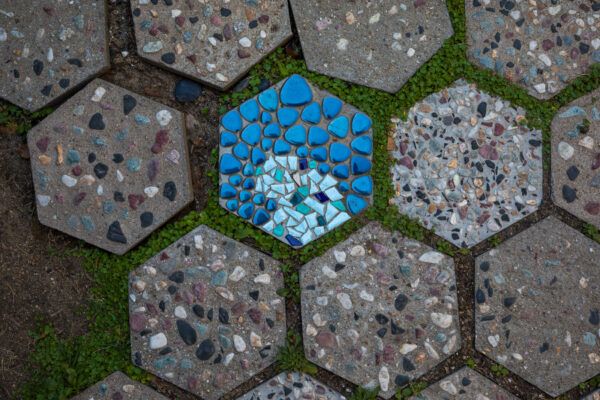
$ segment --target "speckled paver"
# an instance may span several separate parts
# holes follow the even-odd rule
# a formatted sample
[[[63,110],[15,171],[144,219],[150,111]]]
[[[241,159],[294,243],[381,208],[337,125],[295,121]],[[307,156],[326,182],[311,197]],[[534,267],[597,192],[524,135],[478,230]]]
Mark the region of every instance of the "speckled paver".
[[[131,0],[131,7],[133,15],[138,54],[143,58],[162,67],[222,90],[226,90],[242,77],[252,67],[292,36],[287,0],[213,0],[209,1],[171,0],[167,1]]]
[[[334,229],[368,207],[372,202],[373,193],[372,166],[373,131],[371,119],[357,109],[325,91],[314,88],[298,75],[294,75],[226,113],[220,122],[220,204],[226,209],[242,217],[292,247],[301,247]]]
[[[378,223],[373,222],[300,269],[300,281],[302,292],[302,314],[305,354],[309,360],[358,385],[370,388],[381,386],[380,395],[389,399],[395,392],[395,386],[402,386],[425,373],[459,349],[461,343],[457,310],[454,264],[452,259],[418,242],[387,231]]]
[[[410,400],[449,400],[453,399],[468,400],[519,400],[514,396],[490,380],[471,369],[467,367],[464,367],[459,370],[444,378],[423,390],[419,396],[413,396]]]
[[[556,396],[600,373],[600,315],[600,245],[553,217],[549,217],[477,258],[475,270],[476,349],[538,387],[552,396]]]
[[[525,114],[523,109],[511,107],[509,103],[479,90],[476,86],[460,80],[451,87],[431,95],[409,110],[407,121],[395,120],[396,128],[387,146],[396,163],[390,168],[396,193],[391,203],[398,205],[400,213],[420,219],[426,228],[435,230],[437,234],[460,247],[470,247],[491,236],[537,210],[542,200],[543,173],[541,132],[519,125]]]
[[[28,133],[28,140],[35,191],[38,217],[41,223],[116,254],[124,254],[192,201],[190,177],[183,119],[182,113],[102,80],[94,80]]]
[[[598,391],[593,392],[587,396],[584,397],[580,400],[600,400],[600,390],[596,390]]]
[[[597,26],[600,21],[600,3],[595,2],[547,0],[465,0],[467,29],[468,57],[479,65],[493,70],[504,77],[527,90],[529,94],[540,99],[548,99],[567,86],[568,82],[580,75],[586,74],[590,65],[600,60],[600,39],[597,32]]]
[[[167,400],[169,399],[150,388],[137,382],[132,380],[121,372],[115,372],[102,381],[97,383],[78,395],[72,398],[72,400]]]
[[[394,93],[427,61],[439,50],[445,40],[454,35],[445,0],[389,0],[371,1],[291,0],[292,9],[302,46],[308,69],[330,76],[354,83]]]
[[[40,0],[16,1],[2,1],[0,9],[0,97],[30,111],[35,111],[63,98],[85,82],[109,68],[109,62],[105,0],[88,1],[80,0],[70,1]]]
[[[551,152],[552,168],[552,195],[554,203],[587,222],[600,228],[600,113],[599,108],[600,104],[596,104],[600,91],[598,90],[576,100],[558,111],[552,122]]]
[[[275,293],[283,286],[283,277],[276,261],[205,226],[201,226],[188,234],[145,263],[130,275],[129,283],[130,327],[133,363],[138,366],[166,380],[207,400],[218,398],[270,365],[275,359],[279,346],[284,346],[286,330],[284,300]]]
[[[292,373],[284,372],[267,381],[248,393],[238,398],[238,400],[278,400],[282,399],[297,400],[301,399],[310,400],[345,400],[346,398],[330,388],[306,374],[296,372]]]

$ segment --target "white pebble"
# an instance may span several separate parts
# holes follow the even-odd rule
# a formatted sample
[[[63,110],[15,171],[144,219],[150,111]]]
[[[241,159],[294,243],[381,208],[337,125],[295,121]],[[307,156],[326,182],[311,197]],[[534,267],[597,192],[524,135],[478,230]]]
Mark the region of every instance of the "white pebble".
[[[252,44],[251,40],[250,39],[246,37],[242,37],[238,42],[242,47],[246,47],[246,48],[251,46]]]
[[[150,337],[150,349],[158,349],[166,346],[167,344],[167,338],[164,333],[160,333]]]
[[[378,376],[379,383],[382,391],[385,392],[389,389],[388,388],[390,377],[389,373],[388,368],[384,366],[380,370]]]
[[[255,283],[270,284],[271,280],[271,278],[269,274],[259,274],[254,280]]]
[[[251,332],[250,335],[250,342],[253,347],[261,347],[263,346],[262,342],[262,338],[254,332]]]
[[[433,312],[430,317],[433,323],[438,326],[442,328],[447,328],[451,326],[452,324],[452,320],[453,320],[451,315],[443,313],[437,313]]]
[[[236,282],[240,280],[246,275],[246,270],[239,266],[236,266],[231,274],[230,273],[229,279],[234,282]]]
[[[499,335],[496,335],[492,336],[488,336],[488,341],[492,346],[493,347],[497,347],[497,346],[499,343],[500,339]]]
[[[336,261],[340,263],[344,263],[346,259],[346,253],[342,251],[340,251],[334,250],[334,254]]]
[[[347,49],[349,42],[348,40],[344,38],[340,38],[337,43],[337,48],[342,51],[348,50]]]
[[[558,150],[560,157],[564,159],[565,161],[570,159],[574,154],[574,148],[566,142],[563,141],[558,144]]]
[[[351,249],[350,254],[353,256],[363,256],[367,253],[366,252],[363,246],[358,245],[356,246],[355,246]]]
[[[344,293],[339,293],[337,296],[338,301],[339,301],[343,308],[348,310],[352,308],[352,302],[348,294]]]
[[[242,337],[241,337],[237,335],[233,335],[233,340],[235,349],[239,352],[242,352],[246,350],[246,344]]]
[[[370,294],[363,289],[359,294],[360,298],[367,301],[371,302],[374,300],[374,296]]]
[[[157,120],[161,126],[165,126],[169,124],[172,119],[172,114],[167,110],[160,110],[156,115]]]
[[[322,269],[323,274],[329,278],[334,279],[337,277],[337,273],[328,266],[323,266]]]
[[[441,262],[443,260],[444,256],[443,254],[435,251],[429,251],[431,252],[424,253],[419,259],[419,261],[433,264],[437,264]]]
[[[182,306],[177,306],[174,311],[174,315],[179,318],[183,319],[187,318],[187,314],[185,310]]]
[[[194,238],[194,242],[195,248],[199,250],[202,249],[203,245],[203,240],[202,236],[198,235],[195,235]]]
[[[406,343],[401,346],[400,350],[399,350],[401,354],[405,355],[415,350],[418,346],[414,344],[413,344]]]
[[[91,97],[91,101],[97,102],[101,101],[102,98],[106,92],[106,91],[107,90],[100,86],[95,91],[93,96]]]
[[[154,197],[158,192],[160,190],[156,187],[152,186],[151,187],[147,187],[144,189],[144,193],[150,198]]]
[[[452,395],[456,395],[458,394],[458,390],[450,380],[445,380],[441,382],[440,381],[440,386],[443,390]]]
[[[63,175],[61,179],[62,183],[68,187],[72,187],[76,185],[77,183],[77,179],[74,178],[67,175]]]

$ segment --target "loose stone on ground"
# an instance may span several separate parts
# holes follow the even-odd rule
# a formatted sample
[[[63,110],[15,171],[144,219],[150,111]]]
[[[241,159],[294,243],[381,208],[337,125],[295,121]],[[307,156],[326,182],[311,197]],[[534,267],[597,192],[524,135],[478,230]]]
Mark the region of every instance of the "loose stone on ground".
[[[291,4],[308,69],[350,82],[394,93],[427,61],[439,50],[445,40],[454,34],[445,1],[422,0],[412,1],[403,1],[386,0],[375,2],[325,2],[317,0],[292,0]]]
[[[132,348],[132,360],[135,365],[207,400],[217,399],[273,363],[279,347],[284,345],[286,330],[284,300],[275,293],[283,286],[283,277],[276,261],[205,226],[200,226],[146,262],[129,276],[130,329]]]
[[[222,90],[227,89],[243,76],[248,70],[292,36],[287,1],[281,0],[246,0],[186,1],[180,0],[168,1],[131,0],[131,7],[133,16],[138,53],[141,57],[162,67]]]
[[[79,2],[30,0],[25,2],[4,2],[0,7],[1,18],[0,29],[0,46],[2,46],[0,69],[0,97],[30,111],[36,111],[66,95],[83,83],[109,68],[109,57],[107,43],[106,5],[104,0]]]
[[[493,70],[504,77],[527,90],[529,94],[540,99],[548,99],[566,87],[569,81],[588,72],[590,65],[600,61],[600,39],[597,34],[597,25],[600,19],[600,3],[594,2],[546,1],[511,1],[465,0],[468,48],[467,53],[471,60],[482,66]]]
[[[600,251],[600,245],[553,217],[549,217],[477,258],[475,270],[475,303],[476,349],[554,397],[600,373],[600,260],[597,255]]]
[[[587,222],[600,228],[600,112],[596,101],[600,91],[597,90],[570,103],[558,111],[552,122],[551,152],[552,168],[552,193],[554,203]]]
[[[29,132],[28,143],[36,195],[37,213],[41,223],[116,254],[124,254],[192,201],[191,185],[183,117],[180,112],[99,79],[92,82]]]
[[[308,375],[296,372],[292,373],[284,372],[265,382],[256,388],[244,395],[238,398],[238,400],[263,400],[270,399],[274,400],[283,399],[292,399],[296,400],[300,399],[313,400],[345,400],[346,398]]]
[[[120,372],[115,372],[102,381],[90,387],[80,394],[72,398],[72,400],[138,400],[142,399],[155,400],[167,400],[169,399],[148,387],[132,380],[124,374]]]
[[[389,399],[395,392],[395,386],[402,387],[425,373],[458,350],[461,344],[459,327],[454,265],[452,259],[418,242],[384,230],[380,224],[373,222],[300,269],[300,281],[302,292],[302,314],[305,354],[309,360],[356,384],[369,388],[381,387],[380,395]]]
[[[365,209],[372,203],[373,193],[372,166],[373,132],[371,119],[357,109],[324,91],[314,88],[301,76],[293,75],[222,116],[220,128],[220,205],[245,219],[285,243],[295,247],[301,247],[334,229]]]
[[[471,369],[467,367],[464,367],[423,390],[418,396],[413,396],[410,400],[439,400],[443,399],[448,400],[453,399],[476,400],[518,400],[518,398],[508,392],[490,380]]]
[[[513,107],[507,102],[479,90],[476,86],[460,80],[451,87],[431,95],[411,109],[406,122],[396,120],[396,128],[392,135],[393,147],[389,148],[396,163],[391,169],[396,195],[391,201],[397,205],[401,214],[420,219],[427,229],[435,228],[436,233],[459,247],[470,247],[491,236],[537,210],[542,200],[543,165],[542,160],[542,133],[520,125],[525,113],[522,109]]]

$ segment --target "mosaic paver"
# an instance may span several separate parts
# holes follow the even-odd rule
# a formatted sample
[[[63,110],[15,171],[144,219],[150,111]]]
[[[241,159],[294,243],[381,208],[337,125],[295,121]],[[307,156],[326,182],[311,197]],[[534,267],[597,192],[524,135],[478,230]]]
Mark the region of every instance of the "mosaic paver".
[[[238,400],[267,400],[292,399],[297,400],[302,399],[311,400],[345,400],[346,398],[308,375],[295,372],[291,373],[284,372],[271,379],[244,395],[238,398]]]
[[[599,93],[597,90],[576,100],[559,110],[552,122],[552,169],[552,186],[553,200],[556,204],[589,223],[600,227],[600,144],[600,104],[596,104]]]
[[[120,372],[115,372],[102,381],[90,387],[80,394],[72,398],[72,400],[162,400],[167,400],[169,399],[150,388],[137,382],[132,380],[124,374]]]
[[[502,0],[465,0],[468,48],[467,53],[470,59],[482,66],[491,69],[527,90],[531,95],[541,99],[548,99],[567,86],[569,81],[587,72],[590,65],[600,60],[600,41],[596,32],[600,16],[600,3],[592,2],[549,0],[510,1]]]
[[[467,367],[464,367],[423,390],[418,397],[413,396],[410,400],[449,400],[453,399],[468,400],[519,400],[514,396],[490,380],[471,369]]]
[[[301,268],[300,279],[302,290],[302,316],[305,353],[309,360],[356,384],[367,387],[381,386],[380,395],[389,399],[395,392],[395,385],[404,386],[411,380],[419,377],[459,349],[461,343],[457,311],[458,307],[456,293],[454,263],[452,259],[418,242],[384,230],[382,226],[373,222],[327,252]]]
[[[391,152],[396,162],[391,169],[396,192],[393,202],[403,214],[420,219],[427,229],[435,228],[436,233],[460,247],[470,247],[491,236],[536,210],[541,203],[543,194],[542,137],[541,132],[517,125],[524,117],[524,110],[513,107],[507,102],[482,92],[475,86],[459,80],[454,86],[431,95],[411,109],[406,122],[399,121],[393,134],[394,148]]]
[[[308,69],[314,71],[347,81],[394,93],[427,61],[439,50],[445,40],[453,35],[453,31],[445,1],[421,0],[411,1],[383,0],[375,2],[350,1],[290,0]]]
[[[183,119],[183,115],[177,111],[102,80],[94,80],[28,133],[28,140],[36,197],[38,217],[41,223],[114,253],[122,254],[130,249],[192,201],[191,185]]]
[[[254,65],[292,36],[287,0],[215,0],[211,1],[167,0],[132,0],[131,5],[133,16],[138,53],[142,57],[162,67],[200,81],[215,88],[224,90],[230,87]]]
[[[83,83],[109,68],[109,61],[106,19],[106,5],[104,0],[85,1],[30,0],[25,2],[17,1],[3,1],[0,8],[0,97],[30,111],[38,110],[66,95]]]
[[[589,395],[582,398],[581,400],[600,400],[600,390],[597,390]]]
[[[312,87],[300,76],[294,75],[227,113],[220,122],[220,205],[246,219],[285,243],[295,247],[301,247],[344,223],[372,203],[373,181],[370,176],[372,155],[372,121],[363,113],[326,92]]]
[[[476,259],[475,299],[476,315],[476,349],[551,395],[556,396],[600,373],[600,318],[600,260],[597,255],[600,251],[600,245],[553,217],[549,217]]]
[[[130,326],[133,364],[208,400],[218,398],[268,366],[274,361],[279,347],[284,345],[286,330],[284,301],[275,292],[283,286],[283,277],[276,261],[205,226],[201,226],[146,262],[129,276]]]

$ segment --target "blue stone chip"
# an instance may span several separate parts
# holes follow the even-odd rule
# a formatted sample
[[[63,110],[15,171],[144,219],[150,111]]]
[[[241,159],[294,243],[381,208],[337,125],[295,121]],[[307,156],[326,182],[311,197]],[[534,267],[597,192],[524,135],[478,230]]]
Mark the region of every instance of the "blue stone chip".
[[[237,132],[241,130],[242,126],[242,120],[240,115],[238,111],[232,110],[223,116],[221,123],[226,129],[233,132]]]
[[[326,97],[323,101],[323,114],[324,114],[326,118],[332,118],[336,116],[340,111],[343,105],[342,101],[336,98],[330,97]]]
[[[340,138],[345,138],[347,135],[349,127],[349,121],[346,116],[342,115],[332,121],[328,126],[328,131],[334,135]]]
[[[258,120],[260,110],[257,101],[252,99],[241,104],[240,109],[241,114],[246,120],[250,122],[254,122]]]
[[[240,161],[231,154],[224,154],[220,161],[220,172],[224,174],[232,174],[240,170],[242,166]]]
[[[304,109],[301,115],[302,120],[309,123],[318,124],[321,118],[321,111],[320,107],[318,103],[312,103],[307,106]]]
[[[332,162],[337,163],[342,162],[348,159],[351,155],[351,151],[346,145],[339,143],[335,142],[330,145],[330,158]]]
[[[299,106],[308,103],[312,100],[312,92],[306,81],[300,75],[293,75],[287,79],[287,80],[281,89],[280,95],[281,101],[284,105],[293,106]]]

